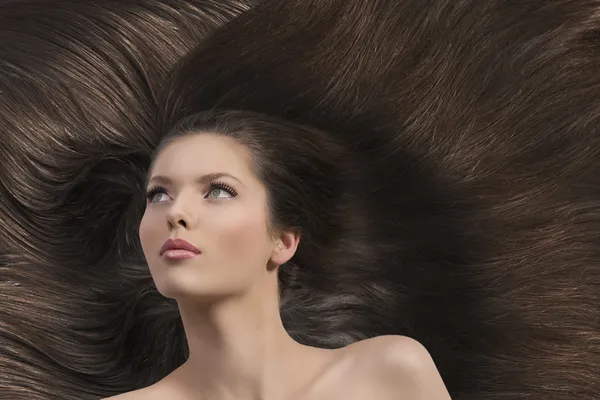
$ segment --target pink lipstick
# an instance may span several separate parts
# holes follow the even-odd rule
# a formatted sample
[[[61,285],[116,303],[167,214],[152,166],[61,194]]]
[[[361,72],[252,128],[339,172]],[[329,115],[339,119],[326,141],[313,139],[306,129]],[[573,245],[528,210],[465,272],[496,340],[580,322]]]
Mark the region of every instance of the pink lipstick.
[[[201,253],[196,247],[186,241],[182,239],[168,239],[162,247],[160,251],[160,255],[164,258],[170,260],[181,260],[191,258],[196,256]]]

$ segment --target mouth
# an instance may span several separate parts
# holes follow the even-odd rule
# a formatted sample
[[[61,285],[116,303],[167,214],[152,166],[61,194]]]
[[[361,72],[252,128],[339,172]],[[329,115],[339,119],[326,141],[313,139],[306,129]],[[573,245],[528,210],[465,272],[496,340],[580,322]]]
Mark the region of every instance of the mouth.
[[[191,252],[186,250],[174,249],[172,250],[168,250],[161,256],[165,259],[170,260],[182,260],[192,258],[199,255],[198,254],[198,253]]]
[[[191,258],[197,256],[202,253],[197,248],[188,242],[182,239],[168,239],[161,248],[160,252],[160,256],[166,259],[171,260],[181,260]]]

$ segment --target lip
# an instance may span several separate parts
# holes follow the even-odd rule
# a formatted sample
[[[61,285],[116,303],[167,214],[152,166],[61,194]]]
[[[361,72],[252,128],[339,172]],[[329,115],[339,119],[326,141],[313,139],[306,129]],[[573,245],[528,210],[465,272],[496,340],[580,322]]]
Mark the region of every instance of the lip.
[[[163,245],[160,251],[160,256],[170,259],[177,260],[190,258],[199,255],[201,252],[194,246],[188,242],[182,239],[168,239]]]

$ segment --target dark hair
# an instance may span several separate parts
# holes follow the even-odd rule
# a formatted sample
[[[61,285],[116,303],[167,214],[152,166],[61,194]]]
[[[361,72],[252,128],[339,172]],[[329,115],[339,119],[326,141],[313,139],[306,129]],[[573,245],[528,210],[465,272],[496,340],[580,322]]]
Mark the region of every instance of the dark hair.
[[[287,121],[280,118],[246,111],[228,110],[214,110],[193,114],[180,121],[170,130],[156,150],[155,157],[171,142],[180,137],[207,133],[230,137],[248,149],[252,157],[251,169],[257,178],[265,185],[270,213],[270,227],[276,230],[294,229],[299,231],[302,240],[294,257],[280,269],[280,286],[283,309],[294,308],[294,297],[298,295],[298,288],[291,287],[303,276],[319,277],[323,284],[322,291],[330,288],[330,280],[335,279],[345,270],[362,269],[372,250],[365,250],[365,238],[370,237],[369,218],[365,213],[366,207],[363,203],[367,186],[353,155],[328,134],[319,130]]]
[[[0,159],[0,329],[0,399],[96,399],[150,385],[172,371],[186,359],[185,337],[179,324],[177,306],[166,301],[156,292],[137,239],[136,224],[143,211],[139,198],[151,152],[161,139],[154,136],[153,117],[157,112],[157,93],[173,65],[215,28],[251,7],[252,1],[235,0],[32,0],[0,2]]]
[[[0,397],[38,399],[92,399],[149,385],[177,367],[186,358],[185,338],[175,304],[158,295],[143,259],[135,227],[141,215],[142,184],[152,151],[166,132],[184,117],[216,107],[254,111],[327,132],[351,152],[369,180],[363,191],[368,208],[347,213],[347,233],[315,263],[289,277],[289,299],[281,309],[286,329],[303,343],[334,348],[378,334],[406,334],[423,342],[432,354],[455,400],[499,400],[530,397],[552,400],[596,399],[600,390],[598,378],[600,317],[600,212],[599,74],[598,11],[595,2],[491,0],[422,1],[292,0],[265,2],[224,26],[174,73],[164,97],[158,93],[171,66],[215,27],[249,7],[236,1],[130,0],[32,1],[4,1],[0,6],[0,151],[3,161],[0,186]],[[372,219],[363,232],[360,227],[367,215]],[[357,257],[347,265],[347,248]]]
[[[494,400],[530,397],[557,400],[600,398],[600,161],[599,108],[600,78],[599,9],[597,2],[473,0],[348,1],[291,0],[263,3],[221,29],[183,63],[166,90],[159,122],[167,127],[182,116],[212,107],[242,109],[278,116],[328,131],[367,160],[363,168],[371,181],[366,192],[373,225],[378,227],[379,241],[362,270],[378,270],[366,281],[356,269],[339,274],[343,283],[305,304],[319,304],[318,312],[304,304],[295,311],[287,326],[303,325],[303,332],[314,345],[341,345],[368,336],[385,333],[405,334],[420,340],[430,350],[454,399]],[[350,301],[342,294],[363,281],[371,285]],[[305,279],[301,286],[308,291],[319,283]]]

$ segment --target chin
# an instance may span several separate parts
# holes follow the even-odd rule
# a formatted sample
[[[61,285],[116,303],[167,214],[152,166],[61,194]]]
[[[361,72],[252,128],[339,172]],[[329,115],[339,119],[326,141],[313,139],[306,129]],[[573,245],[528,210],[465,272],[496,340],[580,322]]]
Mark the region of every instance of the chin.
[[[165,297],[177,300],[201,301],[202,302],[210,301],[211,302],[223,298],[229,297],[235,294],[231,287],[213,282],[205,277],[201,280],[193,277],[176,277],[176,279],[167,279],[155,280],[155,284],[159,293]]]

